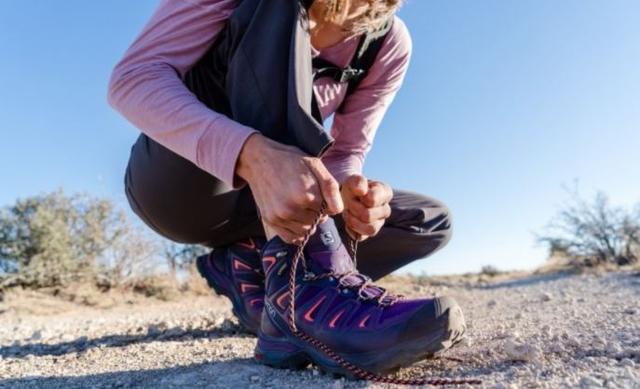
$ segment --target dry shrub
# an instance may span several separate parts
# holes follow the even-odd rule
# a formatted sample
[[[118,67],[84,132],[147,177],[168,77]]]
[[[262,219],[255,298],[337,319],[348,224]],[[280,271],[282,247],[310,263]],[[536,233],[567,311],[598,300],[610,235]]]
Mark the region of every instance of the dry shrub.
[[[590,202],[581,198],[576,190],[570,192],[571,198],[547,228],[547,233],[539,238],[540,243],[547,244],[551,258],[565,257],[574,265],[589,266],[611,264],[619,266],[637,263],[640,258],[640,205],[633,210],[629,210],[611,205],[606,195],[600,192]]]
[[[168,274],[154,274],[150,275],[133,278],[127,282],[126,288],[135,293],[140,294],[146,297],[152,297],[164,301],[169,301],[177,299],[180,295],[180,285],[172,275]]]
[[[208,285],[206,281],[197,271],[195,263],[191,263],[187,269],[187,275],[185,280],[182,285],[181,290],[185,293],[197,296],[206,296],[211,295],[212,289]]]

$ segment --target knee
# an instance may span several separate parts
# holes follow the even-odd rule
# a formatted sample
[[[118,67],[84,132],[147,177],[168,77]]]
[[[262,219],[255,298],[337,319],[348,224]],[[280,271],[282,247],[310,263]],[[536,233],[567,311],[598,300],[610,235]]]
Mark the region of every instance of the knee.
[[[453,222],[450,209],[444,203],[430,199],[429,203],[420,207],[421,220],[414,225],[417,236],[417,240],[418,250],[421,257],[426,257],[446,246],[451,241],[453,230]]]
[[[425,216],[423,226],[423,230],[428,233],[438,233],[446,237],[447,243],[450,239],[452,234],[453,224],[453,220],[450,209],[442,203],[437,203],[437,205],[424,210]]]

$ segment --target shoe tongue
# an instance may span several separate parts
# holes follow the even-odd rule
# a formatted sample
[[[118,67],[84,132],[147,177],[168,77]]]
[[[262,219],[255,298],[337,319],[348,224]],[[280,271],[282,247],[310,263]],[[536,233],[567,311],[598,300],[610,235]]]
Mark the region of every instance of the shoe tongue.
[[[333,273],[337,275],[344,274],[355,270],[353,261],[342,242],[339,232],[334,222],[330,217],[327,221],[319,225],[315,234],[309,240],[305,248],[305,253],[309,270],[317,275],[327,273]]]

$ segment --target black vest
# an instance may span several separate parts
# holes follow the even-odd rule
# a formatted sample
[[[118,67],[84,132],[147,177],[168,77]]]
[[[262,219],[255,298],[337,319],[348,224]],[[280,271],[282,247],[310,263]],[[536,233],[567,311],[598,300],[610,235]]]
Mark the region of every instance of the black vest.
[[[188,88],[208,107],[260,132],[266,136],[281,143],[294,145],[310,155],[319,156],[334,141],[324,129],[318,108],[313,98],[313,75],[307,8],[311,1],[293,0],[242,0],[216,41],[208,51],[186,75],[185,82]]]

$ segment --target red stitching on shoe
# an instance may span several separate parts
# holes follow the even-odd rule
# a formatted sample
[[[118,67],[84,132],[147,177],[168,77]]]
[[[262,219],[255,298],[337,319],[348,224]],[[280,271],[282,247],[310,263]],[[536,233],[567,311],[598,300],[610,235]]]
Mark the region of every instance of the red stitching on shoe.
[[[346,309],[342,309],[339,313],[334,316],[334,318],[330,321],[329,326],[331,328],[335,328],[337,320],[344,314],[345,310]]]
[[[286,310],[287,307],[285,302],[284,301],[285,298],[288,297],[288,296],[290,292],[288,291],[286,291],[276,299],[276,303],[281,309]],[[294,293],[295,294],[299,288],[299,286],[298,284],[295,288]]]
[[[257,289],[261,288],[257,285],[253,284],[241,283],[240,286],[241,291],[244,295],[246,293],[248,289]]]
[[[360,328],[366,328],[366,324],[370,318],[372,316],[369,314],[362,320],[360,322],[358,326]]]
[[[233,264],[234,270],[248,270],[250,271],[255,270],[243,262],[236,258],[234,258]]]
[[[249,238],[248,241],[250,243],[241,242],[237,242],[237,244],[248,249],[252,250],[256,250],[258,248],[253,240],[254,239]]]
[[[267,256],[269,257],[265,257],[262,259],[263,263],[266,262],[269,264],[266,269],[265,272],[265,273],[270,271],[269,270],[274,266],[276,262],[276,258],[273,256]]]
[[[287,291],[277,298],[276,302],[278,306],[284,310],[285,308],[286,310],[286,304],[285,306],[284,300],[289,294],[289,292]]]
[[[314,320],[315,319],[310,316],[326,298],[326,295],[324,295],[308,310],[305,313],[303,317],[309,322],[313,322]]]
[[[264,299],[262,298],[255,298],[251,300],[250,301],[249,305],[255,306],[259,303],[263,302]]]

